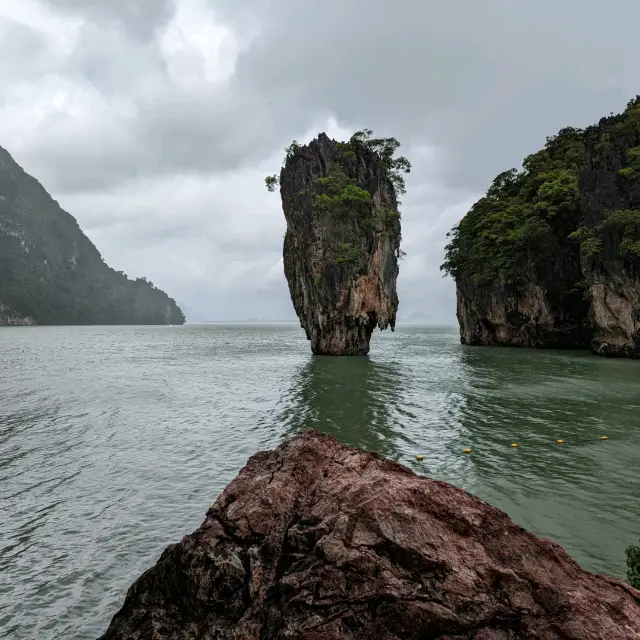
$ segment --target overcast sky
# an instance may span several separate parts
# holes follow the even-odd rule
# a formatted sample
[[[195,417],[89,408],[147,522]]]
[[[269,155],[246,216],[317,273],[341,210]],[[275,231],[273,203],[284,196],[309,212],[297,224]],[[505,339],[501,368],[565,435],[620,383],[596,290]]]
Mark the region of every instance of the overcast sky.
[[[278,195],[266,192],[263,177],[280,169],[283,147],[294,138],[306,142],[322,130],[339,140],[364,127],[399,139],[413,164],[402,209],[405,257],[399,273],[400,318],[418,310],[441,322],[455,322],[455,285],[439,273],[446,233],[501,170],[520,165],[523,156],[540,148],[546,137],[566,125],[583,126],[624,107],[628,98],[640,92],[639,1],[631,0],[317,0],[0,0],[0,142],[77,220],[110,265],[134,277],[145,275],[184,305],[190,319],[294,319],[281,261],[284,220]]]

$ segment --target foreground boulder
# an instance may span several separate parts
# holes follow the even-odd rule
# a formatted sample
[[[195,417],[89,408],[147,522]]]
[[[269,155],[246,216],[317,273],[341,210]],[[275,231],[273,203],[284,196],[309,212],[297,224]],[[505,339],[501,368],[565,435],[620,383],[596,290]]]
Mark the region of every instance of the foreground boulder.
[[[349,142],[339,143],[322,133],[307,146],[291,145],[279,177],[268,177],[267,186],[273,187],[279,182],[282,205],[287,224],[283,250],[284,269],[294,307],[309,340],[313,354],[336,355],[363,355],[368,353],[371,334],[377,325],[380,329],[394,328],[398,303],[396,288],[401,232],[397,193],[405,190],[401,173],[409,170],[410,165],[405,157],[392,158],[399,142],[392,138],[372,139],[368,131],[354,135]]]
[[[516,525],[501,511],[451,485],[418,476],[404,467],[373,454],[343,446],[335,439],[309,430],[282,443],[275,451],[257,453],[217,499],[198,530],[165,550],[158,562],[135,582],[102,640],[301,638],[307,640],[334,639],[545,639],[606,640],[640,638],[640,592],[615,579],[584,572],[557,543],[540,539]]]

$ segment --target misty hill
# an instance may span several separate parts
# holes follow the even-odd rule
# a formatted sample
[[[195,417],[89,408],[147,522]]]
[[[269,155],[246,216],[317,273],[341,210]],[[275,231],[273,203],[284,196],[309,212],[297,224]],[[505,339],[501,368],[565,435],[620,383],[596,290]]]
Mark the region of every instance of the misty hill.
[[[0,147],[0,309],[16,318],[29,317],[39,324],[182,324],[186,319],[175,301],[144,278],[132,279],[108,266],[95,246],[82,231],[73,216],[63,210],[36,179],[29,175],[17,164],[6,150]]]

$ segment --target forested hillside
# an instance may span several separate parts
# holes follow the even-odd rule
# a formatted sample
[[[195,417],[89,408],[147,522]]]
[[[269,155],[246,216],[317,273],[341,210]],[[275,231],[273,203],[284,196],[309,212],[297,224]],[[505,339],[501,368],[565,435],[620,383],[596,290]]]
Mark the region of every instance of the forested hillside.
[[[0,147],[0,303],[20,316],[33,318],[37,324],[182,324],[186,319],[175,301],[144,278],[131,280],[124,273],[115,271],[104,262],[98,250],[82,231],[73,216],[63,210],[36,179],[26,173],[13,159],[7,151]]]

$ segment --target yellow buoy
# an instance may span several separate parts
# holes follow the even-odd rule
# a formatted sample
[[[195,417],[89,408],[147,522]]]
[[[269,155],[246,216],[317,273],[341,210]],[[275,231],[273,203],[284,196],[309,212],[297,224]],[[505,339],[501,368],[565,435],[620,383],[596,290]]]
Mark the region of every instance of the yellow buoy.
[[[424,456],[422,455],[416,455],[416,459],[419,461],[422,461],[424,458]]]
[[[469,448],[465,449],[464,452],[465,454],[469,454],[471,453],[471,449]]]
[[[209,509],[212,509],[215,505],[215,503],[211,503],[209,507]]]
[[[518,444],[517,443],[513,443],[512,442],[511,447],[516,448],[518,447]]]
[[[564,442],[564,440],[560,439],[559,439],[555,442],[558,444],[563,444]]]
[[[606,440],[609,438],[605,435],[604,435],[599,438],[602,440]]]

